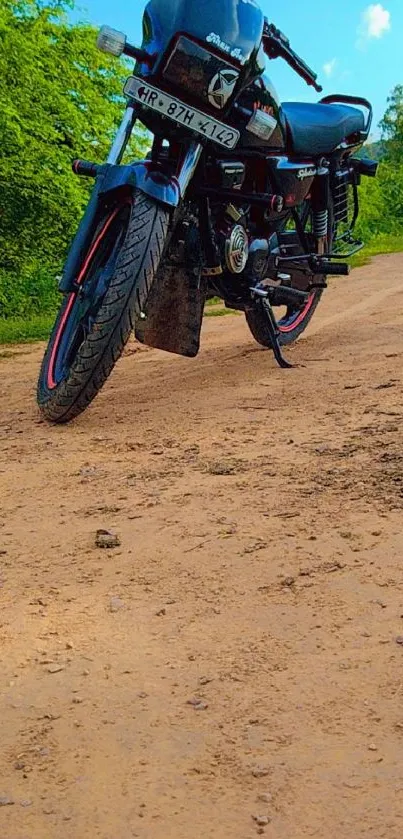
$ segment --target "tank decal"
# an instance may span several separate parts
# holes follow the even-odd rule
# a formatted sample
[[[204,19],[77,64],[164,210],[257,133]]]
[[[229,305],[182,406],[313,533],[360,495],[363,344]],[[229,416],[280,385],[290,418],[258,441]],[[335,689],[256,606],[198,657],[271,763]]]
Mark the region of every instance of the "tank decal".
[[[206,42],[211,44],[221,50],[225,52],[233,58],[240,62],[241,66],[245,64],[247,60],[247,56],[243,54],[242,50],[238,47],[234,48],[229,44],[225,42],[216,34],[213,32],[206,37]]]

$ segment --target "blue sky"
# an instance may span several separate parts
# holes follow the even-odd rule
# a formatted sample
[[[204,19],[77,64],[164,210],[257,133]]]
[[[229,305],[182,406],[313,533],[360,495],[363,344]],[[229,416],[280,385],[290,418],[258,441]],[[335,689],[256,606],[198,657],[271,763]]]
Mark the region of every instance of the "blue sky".
[[[403,0],[385,0],[369,3],[364,0],[308,0],[303,4],[298,0],[288,0],[277,3],[261,0],[261,7],[265,15],[287,34],[294,49],[318,72],[326,94],[334,92],[364,96],[372,101],[375,115],[373,133],[378,134],[376,126],[385,111],[387,96],[395,85],[403,82]],[[140,39],[143,3],[138,0],[79,0],[79,19],[90,21],[96,25],[106,23],[115,28],[124,30],[131,41],[139,43]],[[316,94],[301,81],[280,59],[269,63],[268,70],[282,100],[316,101]],[[197,4],[199,0],[186,0]]]

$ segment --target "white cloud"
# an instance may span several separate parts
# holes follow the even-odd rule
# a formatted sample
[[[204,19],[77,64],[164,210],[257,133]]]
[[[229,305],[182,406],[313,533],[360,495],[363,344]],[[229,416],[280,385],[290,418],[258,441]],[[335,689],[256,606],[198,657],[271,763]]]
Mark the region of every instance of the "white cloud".
[[[323,65],[323,69],[326,76],[330,78],[333,74],[337,63],[337,59],[333,59]]]
[[[362,14],[361,21],[358,31],[359,37],[359,43],[362,44],[371,39],[380,39],[385,33],[391,29],[391,17],[390,12],[379,3],[368,5]]]

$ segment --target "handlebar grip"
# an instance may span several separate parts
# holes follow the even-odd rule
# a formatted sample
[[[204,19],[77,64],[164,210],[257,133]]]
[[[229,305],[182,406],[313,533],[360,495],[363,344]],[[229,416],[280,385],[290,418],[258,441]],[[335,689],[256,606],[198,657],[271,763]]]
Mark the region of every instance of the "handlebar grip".
[[[83,176],[91,177],[95,178],[98,172],[99,166],[98,164],[88,161],[80,159],[73,160],[72,166],[73,172],[78,175]]]

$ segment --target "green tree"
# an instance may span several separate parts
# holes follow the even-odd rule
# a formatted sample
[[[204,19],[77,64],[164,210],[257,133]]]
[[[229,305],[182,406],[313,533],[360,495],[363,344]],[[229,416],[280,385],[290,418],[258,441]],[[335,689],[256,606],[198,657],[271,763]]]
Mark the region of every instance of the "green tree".
[[[74,156],[103,161],[123,110],[122,85],[128,73],[124,63],[100,52],[96,47],[96,30],[88,25],[68,23],[67,12],[72,4],[67,0],[0,0],[0,314],[13,314],[22,309],[22,313],[37,300],[43,308],[54,304],[55,284],[48,279],[59,268],[68,244],[73,235],[88,196],[89,184],[72,174],[71,163]],[[141,135],[133,148],[135,155],[140,153],[141,139]]]
[[[403,165],[403,85],[401,84],[395,87],[388,99],[388,107],[381,123],[381,128],[384,140],[386,140],[386,157],[388,161],[395,162]]]
[[[403,229],[403,85],[397,85],[388,99],[387,109],[380,125],[382,133],[382,141],[375,145],[382,150],[381,158],[376,180],[364,178],[360,189],[360,213],[358,225],[358,230],[367,242],[375,239],[380,234],[396,236],[401,236]],[[364,151],[371,156],[371,147],[364,147]]]

